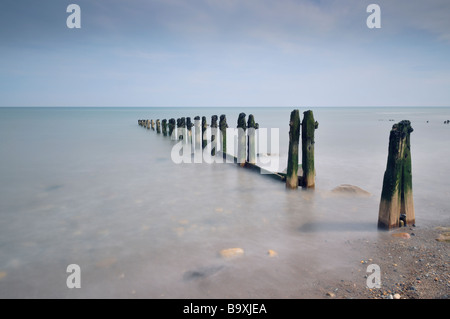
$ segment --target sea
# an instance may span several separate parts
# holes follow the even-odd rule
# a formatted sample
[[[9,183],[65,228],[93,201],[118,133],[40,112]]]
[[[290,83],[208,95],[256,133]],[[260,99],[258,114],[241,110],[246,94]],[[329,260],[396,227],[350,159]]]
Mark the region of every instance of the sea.
[[[386,236],[388,232],[377,229],[378,211],[388,152],[389,134],[392,126],[402,120],[409,120],[414,130],[411,134],[412,172],[416,227],[431,227],[449,223],[450,201],[450,123],[450,107],[297,107],[0,107],[0,298],[143,298],[147,299],[196,298],[293,298],[315,296],[316,289],[325,281],[342,280],[349,276],[366,252],[352,250],[351,242],[363,240],[370,242]],[[258,158],[278,164],[272,171],[282,172],[287,166],[290,113],[297,108],[302,113],[311,109],[318,126],[314,136],[316,181],[314,189],[286,189],[284,182],[232,163],[206,162],[177,162],[173,160],[173,151],[179,141],[138,125],[138,120],[205,116],[209,125],[212,115],[226,115],[229,128],[235,128],[239,113],[253,114],[261,130],[266,128],[277,147],[258,146]],[[355,185],[371,196],[346,195],[332,191],[343,184]],[[239,247],[237,257],[223,257],[221,250]]]

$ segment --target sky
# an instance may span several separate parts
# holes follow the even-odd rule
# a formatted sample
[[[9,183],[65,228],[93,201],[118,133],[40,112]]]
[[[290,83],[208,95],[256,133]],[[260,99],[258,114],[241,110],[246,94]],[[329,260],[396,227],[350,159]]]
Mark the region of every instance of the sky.
[[[311,106],[450,106],[450,1],[444,0],[156,0],[0,0],[0,106]],[[65,11],[72,2],[81,8],[81,28],[68,28],[66,22],[70,14]],[[374,3],[380,6],[381,28],[368,28],[366,21],[369,16],[367,6]]]

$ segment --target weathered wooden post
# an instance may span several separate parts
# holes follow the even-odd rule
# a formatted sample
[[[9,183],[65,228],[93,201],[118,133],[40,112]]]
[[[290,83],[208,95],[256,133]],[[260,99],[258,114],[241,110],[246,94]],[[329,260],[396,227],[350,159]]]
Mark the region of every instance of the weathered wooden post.
[[[182,139],[180,137],[180,131],[181,133],[180,126],[180,118],[177,118],[176,121],[177,132],[176,139],[178,140]]]
[[[195,116],[194,118],[195,136],[195,149],[201,149],[201,127],[200,118],[199,116]]]
[[[207,128],[207,121],[205,116],[202,116],[202,149],[204,149],[206,147],[207,143],[207,138],[206,134]]]
[[[157,119],[156,122],[156,128],[157,134],[160,134],[161,132],[161,126],[160,119]]]
[[[154,130],[155,130],[155,123],[153,119],[151,121],[151,129]]]
[[[410,143],[410,133],[413,132],[410,121],[404,120],[394,125],[390,131],[388,156],[386,170],[384,174],[383,185],[379,210],[378,225],[379,228],[390,229],[398,227],[401,225],[400,219],[406,225],[415,225],[415,217],[412,187],[412,173]]]
[[[172,140],[173,140],[177,139],[175,137],[175,132],[174,132],[175,130],[176,122],[174,118],[170,118],[172,119],[169,119],[169,123],[168,125],[169,131],[168,129],[169,136],[170,136]]]
[[[251,113],[248,118],[247,126],[248,130],[248,134],[247,141],[248,139],[247,152],[247,161],[251,164],[256,164],[256,143],[255,139],[256,131],[259,127],[259,123],[255,123],[254,117]]]
[[[228,127],[226,117],[227,116],[223,114],[220,116],[219,127],[221,134],[220,134],[223,157],[224,158],[226,158],[226,151],[227,153],[226,144],[227,144],[226,137],[226,131]]]
[[[167,136],[167,119],[163,119],[162,122],[162,130],[163,136]]]
[[[191,122],[191,118],[190,117],[186,117],[186,121],[187,135],[187,142],[188,144],[192,144],[192,127],[195,125]]]
[[[186,142],[186,132],[185,127],[186,129],[185,117],[180,117],[182,118],[178,119],[178,138],[179,140],[183,140],[183,142]]]
[[[288,157],[288,161],[286,179],[286,188],[294,189],[298,188],[298,164],[299,160],[298,153],[299,146],[300,128],[300,121],[299,110],[292,110],[290,118],[289,144]]]
[[[212,115],[211,119],[211,123],[210,128],[211,126],[211,155],[214,156],[216,155],[217,143],[216,137],[217,135],[217,131],[218,123],[217,125],[218,116],[216,115]]]
[[[246,127],[247,129],[246,122],[246,118],[245,120],[246,114],[244,113],[240,113],[238,117],[237,123],[238,135],[238,149],[237,160],[240,165],[240,166],[244,166],[246,161]]]
[[[147,119],[146,122],[146,128],[149,129],[150,129],[151,123],[150,125],[150,120]]]
[[[314,136],[315,131],[318,127],[318,122],[314,120],[313,112],[310,110],[303,112],[304,116],[301,126],[302,146],[302,167],[303,173],[302,182],[302,186],[306,188],[315,188],[315,177],[314,154],[314,143],[315,145]]]

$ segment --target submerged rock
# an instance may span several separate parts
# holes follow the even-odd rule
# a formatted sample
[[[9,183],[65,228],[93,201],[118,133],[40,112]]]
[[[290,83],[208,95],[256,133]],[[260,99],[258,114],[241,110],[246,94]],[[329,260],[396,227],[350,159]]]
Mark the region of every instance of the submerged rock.
[[[342,184],[342,185],[335,187],[332,191],[332,193],[337,194],[347,195],[356,196],[366,196],[368,197],[372,195],[372,194],[357,186],[346,184]]]
[[[188,281],[207,277],[213,275],[223,269],[225,267],[222,265],[217,266],[203,267],[192,271],[188,271],[184,273],[183,278],[184,280]]]

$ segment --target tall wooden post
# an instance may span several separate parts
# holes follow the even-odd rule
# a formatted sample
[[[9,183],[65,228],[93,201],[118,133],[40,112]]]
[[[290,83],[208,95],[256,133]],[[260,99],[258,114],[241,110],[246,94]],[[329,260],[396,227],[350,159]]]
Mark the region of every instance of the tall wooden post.
[[[202,116],[202,149],[204,149],[206,147],[207,143],[207,138],[206,134],[207,126],[207,121],[205,116]]]
[[[246,120],[246,114],[244,113],[240,113],[238,117],[237,123],[238,133],[238,149],[237,160],[240,165],[240,166],[244,166],[246,161],[246,127],[247,129]]]
[[[226,131],[228,127],[227,121],[226,119],[226,115],[223,114],[220,116],[219,127],[221,134],[220,133],[221,141],[221,142],[223,157],[226,158],[226,154],[227,150],[226,145],[227,144],[226,137]]]
[[[160,124],[161,124],[159,119],[157,119],[156,122],[156,128],[157,134],[160,134],[161,132],[161,128]]]
[[[163,136],[167,136],[167,119],[163,119],[162,122],[162,130]]]
[[[149,129],[150,129],[151,123],[150,125],[150,120],[147,119],[146,122],[146,128]]]
[[[151,121],[151,129],[154,130],[155,130],[155,123],[153,119]]]
[[[290,118],[289,144],[288,157],[288,161],[286,179],[286,188],[294,189],[298,188],[298,164],[299,160],[298,153],[299,146],[300,128],[300,121],[299,110],[292,110]]]
[[[200,118],[199,116],[195,116],[194,118],[195,136],[195,149],[201,149],[201,127]]]
[[[211,155],[214,156],[216,155],[217,144],[217,140],[216,140],[218,124],[217,123],[218,118],[217,115],[212,115],[211,119],[211,123],[210,128],[211,126]]]
[[[254,117],[251,113],[248,118],[247,126],[248,130],[248,135],[247,140],[248,138],[247,153],[247,161],[252,164],[256,164],[256,143],[255,139],[256,131],[259,127],[259,123],[255,123]]]
[[[412,173],[410,143],[410,133],[413,132],[410,121],[405,120],[393,125],[390,133],[389,140],[389,149],[386,170],[384,174],[383,185],[379,210],[378,228],[391,229],[401,226],[401,221],[406,225],[415,225],[415,217],[412,187]]]
[[[315,188],[315,177],[314,154],[314,143],[315,145],[314,135],[315,131],[318,127],[318,123],[314,119],[313,112],[310,110],[303,112],[304,116],[301,126],[302,146],[302,169],[303,171],[302,186],[306,188]]]

